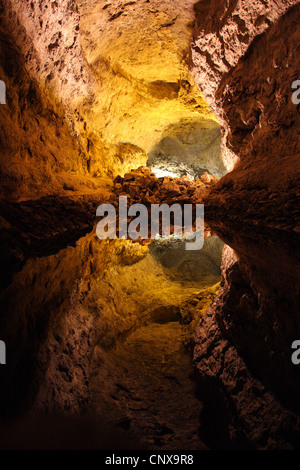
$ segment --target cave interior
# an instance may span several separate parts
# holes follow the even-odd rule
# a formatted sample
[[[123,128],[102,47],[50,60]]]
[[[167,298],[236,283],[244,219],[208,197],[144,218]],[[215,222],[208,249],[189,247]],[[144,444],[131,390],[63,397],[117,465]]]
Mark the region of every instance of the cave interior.
[[[294,103],[292,84],[300,78],[300,2],[296,0],[138,0],[121,2],[116,0],[0,0],[0,81],[5,84],[5,99],[0,102],[0,237],[1,241],[0,340],[6,344],[6,360],[0,366],[0,449],[201,450],[300,449],[300,366],[293,362],[291,344],[300,338],[300,252],[300,183],[300,100]],[[135,240],[119,238],[100,240],[97,236],[97,206],[109,203],[116,207],[120,196],[126,196],[129,204],[204,204],[204,246],[199,250],[186,250],[186,241],[173,235]]]

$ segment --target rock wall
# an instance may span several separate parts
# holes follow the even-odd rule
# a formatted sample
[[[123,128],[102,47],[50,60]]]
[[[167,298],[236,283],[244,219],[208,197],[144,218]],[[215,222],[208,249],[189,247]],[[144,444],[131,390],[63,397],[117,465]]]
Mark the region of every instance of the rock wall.
[[[0,75],[6,86],[6,104],[1,105],[0,124],[1,157],[0,161],[1,183],[1,198],[18,200],[56,192],[63,193],[64,187],[97,187],[78,175],[84,174],[85,161],[77,142],[66,123],[64,109],[50,94],[45,92],[36,80],[32,77],[27,69],[25,56],[14,40],[11,31],[15,27],[15,33],[19,35],[19,41],[30,41],[20,26],[17,28],[17,20],[13,15],[8,25],[4,12],[8,14],[2,2],[0,6]]]
[[[216,189],[216,199],[210,198],[213,205],[226,207],[233,216],[244,211],[243,217],[273,227],[299,231],[300,220],[297,205],[297,198],[299,183],[299,140],[297,136],[300,123],[299,106],[293,104],[291,85],[296,78],[299,67],[299,31],[297,27],[299,20],[299,4],[290,10],[262,36],[258,37],[245,58],[240,60],[239,64],[223,81],[217,93],[217,99],[226,123],[226,146],[242,159],[231,174],[227,175]],[[247,206],[245,211],[243,200],[247,199]],[[233,186],[236,190],[228,192],[228,188]],[[263,57],[262,51],[267,54],[267,58]]]
[[[299,292],[299,258],[295,256],[297,241],[275,236],[269,233],[263,235],[249,231],[241,236],[236,229],[234,237],[224,226],[217,229],[220,236],[234,248],[227,246],[223,253],[221,288],[213,303],[199,324],[195,336],[194,362],[198,372],[199,394],[207,406],[201,418],[203,436],[213,447],[224,448],[297,448],[300,442],[298,397],[300,384],[297,367],[291,363],[291,345],[294,338],[298,337],[300,329],[298,316]],[[283,272],[287,273],[284,283],[281,278]],[[276,267],[272,264],[275,256],[277,260]],[[271,235],[274,242],[269,243]]]
[[[194,32],[194,40],[192,46],[192,71],[196,82],[206,99],[220,120],[223,134],[223,157],[228,169],[232,169],[235,163],[241,156],[239,149],[232,146],[227,134],[233,131],[227,123],[226,110],[223,110],[223,102],[228,102],[230,107],[232,93],[239,93],[239,97],[243,102],[248,101],[248,92],[254,101],[258,93],[257,88],[263,86],[257,84],[255,73],[260,74],[260,78],[266,88],[266,92],[261,88],[261,94],[272,93],[272,81],[268,74],[281,66],[272,62],[275,47],[279,56],[283,61],[286,57],[286,46],[281,36],[277,36],[277,43],[266,47],[266,43],[259,45],[254,44],[260,36],[268,40],[269,30],[289,9],[297,4],[298,0],[282,1],[267,0],[263,2],[259,0],[247,1],[236,0],[230,3],[224,0],[210,0],[209,2],[201,1],[195,4],[196,16],[196,22]],[[294,66],[294,74],[298,58],[296,52],[298,44],[294,42],[294,48],[290,49],[288,61],[284,63],[284,68],[289,64]],[[262,64],[256,68],[249,62],[242,59],[249,52],[261,58]],[[231,86],[231,77],[233,72],[239,70],[242,77],[240,85]],[[239,122],[244,122],[242,128],[246,127],[250,117],[245,115],[245,110],[236,111],[240,116]],[[266,75],[262,74],[262,68],[267,67],[268,60],[272,64]],[[240,63],[249,67],[247,75],[242,72]],[[251,82],[252,86],[247,93],[246,81]],[[293,33],[297,34],[297,28],[292,28]],[[256,107],[260,101],[256,99]],[[285,85],[290,89],[289,82]],[[227,96],[223,93],[226,89]]]
[[[204,7],[216,12],[210,22],[205,14],[203,1],[196,5],[197,16],[196,37],[193,47],[194,74],[197,83],[219,117],[223,132],[222,154],[224,160],[232,171],[223,178],[210,195],[206,202],[209,207],[232,218],[241,218],[259,223],[263,223],[275,228],[299,231],[299,214],[296,206],[297,190],[299,186],[299,140],[297,136],[300,123],[299,107],[292,102],[292,83],[296,79],[299,68],[299,1],[287,2],[232,2],[229,10],[224,2],[211,2]],[[215,50],[215,44],[221,46]]]
[[[199,87],[219,118],[222,129],[222,150],[225,163],[232,170],[214,185],[205,199],[207,220],[219,235],[234,251],[228,248],[224,252],[221,289],[209,312],[201,322],[196,334],[194,357],[199,376],[199,389],[212,404],[205,416],[216,417],[209,436],[214,446],[240,448],[291,448],[299,446],[299,409],[297,401],[299,382],[296,369],[291,362],[291,342],[300,335],[298,320],[299,286],[299,260],[297,250],[300,215],[297,199],[299,194],[299,106],[293,105],[291,86],[299,70],[299,21],[300,9],[298,1],[285,2],[237,1],[231,2],[211,1],[196,3],[196,24],[193,48],[194,76]]]

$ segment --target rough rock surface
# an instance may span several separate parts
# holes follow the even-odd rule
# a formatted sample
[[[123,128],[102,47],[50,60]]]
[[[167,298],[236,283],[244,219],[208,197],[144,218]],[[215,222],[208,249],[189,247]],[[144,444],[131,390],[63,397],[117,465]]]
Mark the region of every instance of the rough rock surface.
[[[11,33],[11,28],[16,27],[16,21],[11,20],[9,27],[4,14],[4,6],[1,1],[0,6],[0,77],[6,84],[6,105],[1,105],[0,122],[0,132],[1,152],[0,163],[1,189],[0,198],[18,200],[52,194],[63,194],[67,191],[93,191],[99,184],[87,175],[85,158],[82,154],[75,138],[66,123],[65,112],[62,106],[52,97],[49,91],[45,91],[30,74],[26,67],[26,61],[23,54],[16,44]],[[19,38],[25,36],[16,28]]]
[[[299,68],[299,23],[300,7],[297,1],[265,2],[248,2],[237,1],[228,6],[226,2],[211,1],[207,3],[199,2],[196,6],[197,13],[195,39],[193,49],[194,73],[197,84],[219,117],[223,135],[223,157],[230,168],[238,161],[233,171],[227,174],[214,189],[205,202],[211,209],[227,215],[231,218],[244,218],[261,224],[266,216],[268,226],[299,231],[299,210],[297,206],[297,199],[299,195],[299,140],[297,136],[300,123],[299,107],[292,102],[292,83],[296,79]],[[213,19],[209,20],[205,11],[214,11]]]
[[[226,210],[230,218],[242,213],[244,219],[267,224],[271,227],[287,229],[299,232],[300,228],[299,200],[300,169],[299,156],[300,150],[298,134],[300,123],[299,107],[292,102],[292,82],[296,79],[299,68],[299,32],[300,6],[296,5],[274,24],[249,47],[246,57],[240,59],[239,64],[224,77],[216,94],[216,102],[222,113],[225,124],[226,146],[239,156],[240,162],[232,172],[226,176],[209,197],[208,205],[222,211]],[[247,206],[245,211],[244,202],[247,198]]]
[[[127,197],[127,208],[137,203],[142,204],[147,208],[148,214],[148,238],[144,236],[137,241],[148,244],[151,240],[152,232],[152,205],[159,204],[166,204],[170,207],[174,204],[178,204],[182,207],[181,216],[182,220],[184,216],[184,204],[193,204],[192,209],[192,223],[194,228],[196,225],[196,205],[201,203],[211,187],[216,183],[217,179],[206,172],[202,175],[200,180],[191,180],[186,176],[179,178],[173,178],[168,176],[157,178],[148,167],[141,167],[137,169],[125,174],[123,178],[119,176],[114,179],[113,193],[109,202],[115,206],[118,223],[117,226],[117,235],[120,222],[119,199],[122,195]],[[173,235],[177,232],[182,233],[182,226],[186,223],[183,219],[180,225],[175,225],[175,218],[170,217],[170,227],[166,226],[166,233],[164,233],[164,226],[161,219],[159,222],[159,232],[160,236],[168,236]],[[133,218],[127,215],[127,220],[121,220],[128,225]],[[211,235],[209,228],[206,226],[204,231],[207,237]]]
[[[222,156],[227,165],[228,169],[232,169],[237,159],[242,157],[238,148],[233,148],[227,140],[227,134],[231,132],[222,105],[222,101],[231,107],[232,111],[240,115],[240,121],[244,122],[241,129],[247,129],[247,122],[251,121],[244,108],[244,102],[250,103],[249,110],[253,111],[252,124],[256,121],[263,110],[259,103],[263,93],[271,108],[273,101],[269,97],[273,94],[278,104],[280,100],[273,89],[274,79],[261,71],[267,67],[272,74],[284,71],[289,64],[291,71],[296,71],[298,56],[297,52],[298,42],[295,42],[293,48],[288,47],[282,37],[278,35],[276,45],[266,44],[265,39],[270,34],[269,30],[277,28],[278,20],[294,5],[296,10],[292,13],[293,21],[297,25],[297,0],[269,0],[265,1],[255,0],[251,1],[237,0],[230,2],[223,0],[198,1],[195,6],[196,18],[194,33],[194,41],[192,47],[192,69],[195,80],[207,101],[219,118],[224,136]],[[231,88],[231,76],[234,71],[239,71],[243,77],[241,83]],[[232,92],[239,95],[241,102],[239,112],[230,100]],[[249,52],[260,57],[262,64],[253,66],[248,59]],[[285,34],[292,37],[299,34],[297,28],[292,27]],[[282,66],[272,61],[276,49],[276,58],[283,61]],[[243,74],[240,65],[244,63],[249,67],[248,72]],[[280,86],[287,87],[289,95],[291,84],[282,82]],[[257,89],[263,85],[265,88],[259,94]],[[283,21],[289,23],[292,18],[288,16]],[[245,82],[252,82],[250,88],[245,86]],[[254,73],[260,74],[258,83]],[[250,100],[248,94],[252,99],[252,105]],[[289,49],[289,55],[285,54]],[[275,107],[273,111],[277,115]]]
[[[194,122],[181,122],[167,127],[158,143],[151,149],[147,163],[155,173],[159,170],[162,172],[167,171],[179,176],[186,175],[196,178],[200,178],[203,173],[207,171],[219,178],[226,173],[226,169],[221,157],[220,147],[221,139],[221,134],[219,124],[213,120],[198,122],[197,120]]]
[[[91,194],[70,196],[62,195],[53,195],[45,196],[39,199],[27,200],[21,202],[1,201],[0,206],[0,237],[1,243],[0,258],[1,262],[0,275],[0,283],[1,287],[8,285],[11,281],[13,274],[21,269],[28,259],[50,255],[56,253],[68,245],[73,246],[77,240],[92,230],[95,222],[95,215],[98,205],[110,198],[111,190],[111,185],[102,185],[101,189]]]

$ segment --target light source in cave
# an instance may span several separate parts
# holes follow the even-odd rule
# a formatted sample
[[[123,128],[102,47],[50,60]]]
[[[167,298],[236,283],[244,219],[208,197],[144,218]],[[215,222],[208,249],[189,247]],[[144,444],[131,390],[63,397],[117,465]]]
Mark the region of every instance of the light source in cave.
[[[157,178],[164,177],[179,178],[182,176],[179,172],[171,171],[170,171],[166,169],[159,168],[154,165],[149,167],[151,168],[151,170],[155,175]],[[189,179],[193,179],[190,175],[186,175]]]

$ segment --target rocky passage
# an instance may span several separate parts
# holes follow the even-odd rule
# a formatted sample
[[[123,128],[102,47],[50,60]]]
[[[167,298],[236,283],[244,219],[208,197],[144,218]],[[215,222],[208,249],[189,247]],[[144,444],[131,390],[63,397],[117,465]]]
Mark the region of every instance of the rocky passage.
[[[199,437],[199,415],[202,405],[197,396],[190,354],[190,342],[193,326],[206,309],[218,288],[218,274],[212,275],[208,263],[206,276],[192,280],[194,276],[192,272],[188,280],[175,281],[171,274],[173,268],[164,268],[151,254],[135,265],[126,267],[121,270],[111,269],[97,288],[102,292],[102,299],[98,301],[100,311],[113,309],[123,316],[127,311],[131,317],[137,315],[134,325],[115,338],[109,339],[109,335],[100,339],[93,353],[90,369],[90,385],[91,391],[90,406],[111,425],[126,430],[130,436],[136,440],[140,448],[159,449],[194,449],[205,447]],[[118,305],[112,299],[116,298],[114,291],[118,291]],[[143,279],[138,275],[141,270],[144,274]],[[106,283],[109,279],[109,291]]]
[[[194,17],[193,0],[184,3],[152,0],[151,2],[87,1],[64,0],[60,2],[0,0],[1,76],[7,86],[7,105],[1,114],[1,137],[5,150],[0,159],[0,167],[4,183],[1,194],[7,199],[29,199],[51,194],[78,193],[89,193],[98,188],[101,181],[146,164],[150,152],[170,139],[176,144],[171,156],[180,158],[184,149],[186,163],[217,172],[220,177],[225,171],[220,152],[220,134],[219,125],[201,95],[188,68],[187,61]]]
[[[299,169],[299,106],[291,101],[291,83],[299,78],[299,0],[175,0],[138,0],[129,2],[85,0],[0,0],[0,79],[6,83],[7,101],[0,112],[0,153],[1,339],[6,342],[9,367],[1,368],[0,411],[6,421],[0,429],[10,446],[23,433],[17,445],[38,445],[68,447],[68,439],[55,437],[57,427],[75,430],[69,445],[102,448],[116,438],[119,448],[139,447],[153,449],[300,449],[299,400],[300,385],[298,370],[291,361],[291,343],[300,336],[299,311]],[[94,231],[96,207],[103,202],[117,204],[119,195],[128,195],[128,203],[205,203],[206,237],[202,252],[189,257],[180,243],[170,240],[141,244],[123,240],[98,240]],[[38,438],[40,428],[45,431],[43,443]]]
[[[214,240],[207,239],[207,248],[202,253],[201,271],[195,272],[197,262],[191,266],[184,249],[176,248],[177,258],[182,260],[176,266],[172,262],[172,247],[149,251],[148,247],[123,240],[102,243],[94,234],[89,234],[76,244],[48,257],[28,260],[22,270],[14,275],[14,281],[1,293],[1,302],[8,312],[14,312],[22,299],[17,330],[13,316],[8,316],[1,326],[1,330],[7,339],[9,350],[22,350],[22,374],[20,375],[20,358],[16,361],[13,379],[8,375],[2,384],[6,389],[3,414],[18,413],[30,406],[32,419],[29,423],[34,434],[36,424],[34,416],[46,413],[48,417],[58,420],[63,428],[69,429],[68,413],[85,415],[100,428],[98,432],[102,437],[104,424],[125,443],[138,442],[138,446],[150,448],[203,446],[198,438],[199,414],[202,406],[196,395],[196,388],[191,361],[190,339],[195,325],[212,300],[218,288],[219,268],[222,244],[213,249]],[[14,383],[22,384],[24,375],[27,379],[27,388],[15,388]],[[41,335],[32,343],[32,335],[37,327]],[[58,441],[59,446],[67,445],[63,439]],[[97,441],[98,447],[103,445],[104,440]],[[43,439],[48,439],[47,430]],[[32,286],[29,297],[28,286]],[[22,330],[22,344],[19,335]],[[69,282],[63,281],[65,275]]]

